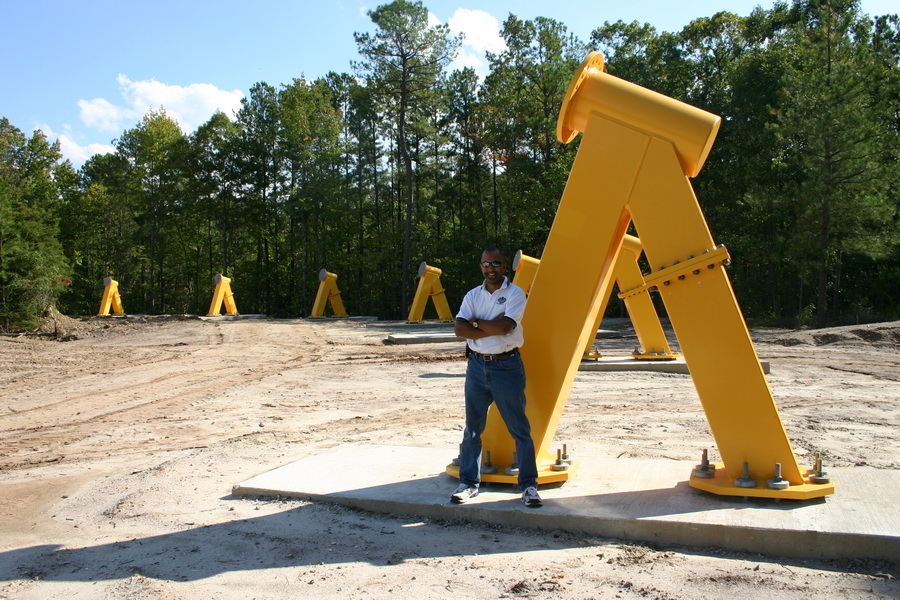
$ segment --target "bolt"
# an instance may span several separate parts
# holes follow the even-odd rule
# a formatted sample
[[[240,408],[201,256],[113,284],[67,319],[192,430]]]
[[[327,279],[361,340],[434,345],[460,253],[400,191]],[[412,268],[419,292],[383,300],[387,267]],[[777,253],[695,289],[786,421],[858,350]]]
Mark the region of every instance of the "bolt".
[[[562,447],[562,452],[561,459],[564,463],[571,464],[572,461],[570,456],[567,450],[567,444],[563,444]]]
[[[701,463],[695,467],[693,474],[695,477],[702,478],[713,478],[715,475],[715,467],[710,464],[708,458],[708,449],[703,449]]]
[[[830,483],[831,479],[827,472],[823,468],[822,462],[818,452],[815,453],[816,460],[814,472],[810,477],[810,481],[817,484],[826,484]]]
[[[679,275],[678,278],[679,281],[683,281],[686,277],[685,275]]]
[[[665,286],[669,286],[671,282],[669,281],[664,281],[663,284]]]
[[[775,463],[775,474],[773,478],[767,481],[767,488],[775,490],[784,490],[789,487],[790,483],[782,478],[782,467],[781,463]]]
[[[505,474],[513,476],[518,475],[519,471],[519,467],[517,457],[517,452],[512,452],[512,464],[505,469]]]
[[[707,268],[711,270],[715,268],[715,264],[709,264],[708,263]]]
[[[723,265],[728,266],[732,265],[731,264],[731,259],[727,259],[727,258],[723,260]]]
[[[710,252],[710,250],[708,249],[704,249],[702,253],[702,254],[706,254]]]
[[[556,471],[565,471],[569,469],[569,464],[566,464],[562,459],[562,451],[559,449],[557,449],[557,459],[555,464],[551,465],[551,470]]]
[[[490,451],[486,451],[486,456],[484,465],[480,469],[481,473],[486,474],[494,474],[498,471],[497,467],[492,464]]]
[[[736,487],[747,488],[755,488],[757,485],[757,481],[751,478],[749,474],[749,467],[748,462],[745,461],[743,464],[743,472],[742,476],[734,481]]]
[[[699,270],[701,269],[697,269],[693,271],[694,276],[695,275],[699,275],[701,271]]]

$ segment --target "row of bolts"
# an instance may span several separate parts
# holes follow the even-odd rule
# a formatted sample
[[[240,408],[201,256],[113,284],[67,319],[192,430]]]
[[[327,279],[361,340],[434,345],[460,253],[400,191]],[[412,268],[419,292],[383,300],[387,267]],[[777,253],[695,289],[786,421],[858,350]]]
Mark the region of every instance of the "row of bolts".
[[[810,482],[817,484],[825,484],[830,483],[830,477],[824,469],[819,453],[815,452],[815,466],[810,472]],[[708,460],[708,450],[704,449],[702,455],[701,463],[694,468],[693,475],[699,478],[714,478],[716,468]],[[572,462],[567,450],[567,445],[563,444],[561,449],[557,449],[557,461],[549,467],[554,471],[568,471]],[[783,490],[788,488],[790,483],[782,477],[782,463],[775,463],[775,474],[773,478],[767,481],[767,488],[775,490]],[[736,487],[747,488],[757,488],[757,481],[749,476],[749,463],[745,461],[743,465],[743,475],[734,481]],[[481,468],[481,474],[494,474],[498,473],[498,467],[492,464],[490,451],[485,451],[485,463]],[[513,452],[511,466],[505,468],[505,475],[517,475],[519,471],[517,453]],[[452,460],[454,465],[459,465],[459,457]]]
[[[556,471],[565,471],[569,469],[572,462],[567,450],[567,445],[563,444],[561,449],[557,449],[557,459],[555,463],[550,466],[551,470]],[[485,461],[480,470],[482,474],[496,474],[498,471],[498,467],[492,464],[490,451],[485,451]],[[517,452],[512,452],[512,464],[504,470],[506,475],[518,475],[519,471]],[[459,466],[459,457],[452,459],[452,464]]]
[[[809,478],[812,483],[819,484],[827,484],[832,480],[823,467],[820,455],[816,451],[815,456],[815,467],[809,471]],[[715,467],[708,461],[708,451],[704,448],[701,463],[694,468],[693,475],[699,478],[713,478],[715,474]],[[768,489],[777,490],[784,490],[789,487],[790,483],[782,477],[782,463],[775,462],[775,476],[766,482]],[[735,487],[746,488],[757,488],[757,481],[749,476],[749,462],[743,461],[743,475],[734,481]]]

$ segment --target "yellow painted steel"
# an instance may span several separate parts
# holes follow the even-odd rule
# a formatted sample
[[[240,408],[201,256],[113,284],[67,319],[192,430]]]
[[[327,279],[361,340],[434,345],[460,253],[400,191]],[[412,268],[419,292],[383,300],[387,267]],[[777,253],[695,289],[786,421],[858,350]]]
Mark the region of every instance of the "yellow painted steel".
[[[341,293],[337,285],[337,275],[329,272],[325,269],[322,269],[319,274],[320,284],[317,293],[312,312],[309,318],[323,318],[325,309],[326,303],[331,303],[333,317],[348,317],[341,298]]]
[[[527,410],[538,455],[541,483],[551,457],[550,446],[588,339],[597,331],[593,326],[611,288],[613,276],[629,223],[633,221],[653,273],[643,284],[659,289],[723,461],[709,480],[691,474],[691,486],[718,494],[786,498],[815,498],[835,492],[832,483],[814,484],[795,458],[726,273],[727,251],[714,243],[688,178],[698,174],[711,148],[720,124],[719,117],[603,73],[603,55],[590,53],[573,79],[560,112],[557,134],[566,143],[581,131],[583,136],[538,269],[522,321],[525,337],[522,354],[527,373]],[[491,410],[483,439],[501,473],[509,463],[514,444],[495,409]],[[774,478],[778,463],[789,490],[768,489],[766,482]],[[757,488],[738,487],[745,461]]]
[[[118,290],[118,282],[107,276],[104,281],[104,291],[102,295],[99,309],[98,316],[109,316],[111,309],[115,315],[125,315],[124,310],[120,294]]]
[[[624,300],[627,311],[635,329],[641,347],[631,355],[638,360],[673,360],[681,356],[671,349],[647,288],[644,285],[644,277],[639,266],[638,261],[643,251],[643,247],[639,238],[626,234],[622,242],[622,250],[617,261],[614,272],[616,283],[620,292],[618,296]],[[599,330],[609,297],[608,295],[597,313],[593,330]],[[590,338],[584,352],[585,358],[599,358],[599,354],[594,351],[594,340]],[[630,290],[630,293],[620,293],[623,290]]]
[[[215,287],[207,316],[221,316],[221,309],[224,303],[226,310],[226,314],[230,316],[236,316],[238,313],[231,288],[231,279],[221,274],[217,274],[214,278]]]
[[[515,256],[512,265],[515,274],[513,278],[513,283],[525,290],[526,296],[529,295],[540,263],[539,259],[524,255],[520,249]]]
[[[427,265],[423,260],[419,267],[418,274],[420,278],[415,296],[408,315],[407,323],[418,323],[423,322],[424,313],[429,297],[433,300],[439,322],[454,322],[454,317],[448,303],[445,292],[440,281],[442,272],[439,268]]]

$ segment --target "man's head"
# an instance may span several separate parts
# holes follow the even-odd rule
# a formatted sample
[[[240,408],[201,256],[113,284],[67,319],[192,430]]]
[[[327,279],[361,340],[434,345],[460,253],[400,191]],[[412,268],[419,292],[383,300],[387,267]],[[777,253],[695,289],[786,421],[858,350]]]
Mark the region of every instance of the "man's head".
[[[489,286],[498,286],[502,284],[507,267],[507,261],[505,256],[499,248],[491,246],[485,249],[481,256],[480,264],[483,276]]]

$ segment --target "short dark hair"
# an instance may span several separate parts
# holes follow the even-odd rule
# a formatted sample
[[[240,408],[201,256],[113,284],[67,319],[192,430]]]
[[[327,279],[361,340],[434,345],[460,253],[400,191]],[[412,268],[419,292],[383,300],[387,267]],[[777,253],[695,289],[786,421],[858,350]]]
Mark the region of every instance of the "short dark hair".
[[[504,261],[508,261],[506,253],[499,248],[495,246],[489,246],[483,249],[482,254],[486,252],[499,253],[503,257]]]

